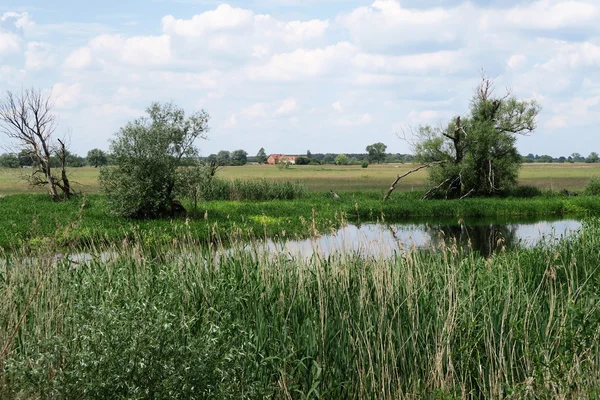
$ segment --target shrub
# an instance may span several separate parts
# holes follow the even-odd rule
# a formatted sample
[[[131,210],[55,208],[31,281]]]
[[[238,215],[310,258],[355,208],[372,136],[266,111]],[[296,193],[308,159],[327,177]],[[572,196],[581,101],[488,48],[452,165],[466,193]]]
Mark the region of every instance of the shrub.
[[[111,148],[116,168],[102,168],[100,175],[100,184],[105,194],[111,211],[117,215],[130,218],[152,218],[164,215],[172,215],[173,211],[177,167],[182,158],[195,156],[197,152],[192,143],[197,137],[206,138],[207,127],[209,116],[204,111],[196,113],[186,118],[184,110],[171,104],[162,105],[154,102],[147,110],[149,117],[141,118],[129,123],[121,129],[111,144]]]
[[[600,195],[600,177],[591,177],[584,191],[585,195],[592,195],[597,196],[595,195]]]
[[[297,166],[298,165],[307,165],[310,163],[310,159],[306,157],[297,157],[295,162]]]
[[[363,168],[367,168],[369,165],[369,163],[365,160],[364,159],[361,163],[361,167]]]
[[[528,198],[540,196],[542,195],[542,191],[538,187],[531,185],[519,185],[510,191],[508,195],[519,198]]]

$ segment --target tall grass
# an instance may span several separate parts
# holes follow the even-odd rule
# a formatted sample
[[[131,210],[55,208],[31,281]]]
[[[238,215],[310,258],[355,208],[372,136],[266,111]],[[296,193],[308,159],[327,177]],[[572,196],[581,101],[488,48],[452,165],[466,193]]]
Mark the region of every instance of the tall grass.
[[[110,214],[104,196],[98,195],[81,196],[68,202],[55,203],[43,195],[19,195],[0,197],[0,248],[7,249],[26,246],[36,248],[45,246],[50,237],[56,238],[63,247],[85,246],[90,242],[118,243],[140,237],[144,240],[154,241],[158,235],[166,241],[179,240],[183,231],[192,230],[197,238],[210,239],[217,223],[217,233],[223,237],[240,228],[248,232],[261,232],[274,237],[285,231],[288,237],[301,237],[307,233],[303,221],[315,220],[315,229],[323,233],[340,226],[341,217],[352,222],[374,221],[382,218],[389,222],[416,217],[430,217],[452,219],[456,221],[460,218],[508,218],[537,216],[572,215],[584,216],[600,214],[600,196],[583,196],[571,197],[558,195],[529,198],[476,198],[452,201],[440,200],[419,201],[422,192],[399,193],[385,203],[381,200],[382,194],[378,192],[341,193],[341,199],[333,199],[330,193],[313,193],[291,200],[241,201],[212,201],[200,202],[196,211],[190,202],[184,202],[185,207],[191,211],[188,215],[175,219],[145,220],[140,221],[126,220]],[[294,192],[299,196],[303,196],[301,190],[292,189],[286,193]],[[252,189],[245,197],[261,191]]]
[[[600,395],[600,253],[600,220],[589,220],[578,235],[546,247],[500,252],[487,259],[451,246],[438,253],[411,252],[390,258],[370,257],[341,251],[325,258],[316,254],[309,258],[267,252],[259,240],[250,245],[232,238],[235,247],[226,252],[202,247],[191,234],[164,247],[127,241],[117,246],[89,245],[90,262],[77,264],[65,258],[56,262],[53,256],[9,254],[0,268],[0,363],[0,397],[7,398],[327,398],[331,399],[362,398],[593,398]],[[101,260],[100,254],[111,254],[110,260]]]
[[[223,200],[241,201],[244,200],[258,201],[279,200],[291,200],[306,197],[308,192],[306,186],[298,183],[288,182],[279,182],[266,179],[243,180],[237,179],[231,181],[215,178],[201,191],[201,199],[206,201]]]

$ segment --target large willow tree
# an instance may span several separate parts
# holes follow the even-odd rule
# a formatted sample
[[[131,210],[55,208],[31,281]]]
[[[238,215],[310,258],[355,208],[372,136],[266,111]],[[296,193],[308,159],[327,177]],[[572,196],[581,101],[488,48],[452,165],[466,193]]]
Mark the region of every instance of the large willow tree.
[[[417,129],[418,139],[414,146],[415,155],[418,161],[431,164],[429,175],[433,193],[442,194],[446,197],[453,198],[469,195],[491,195],[507,191],[516,186],[521,158],[515,146],[518,135],[528,134],[536,129],[536,118],[541,108],[534,100],[519,100],[509,92],[503,97],[495,97],[493,81],[484,76],[471,102],[469,114],[465,117],[457,117],[445,127],[436,128],[429,126],[422,126]]]

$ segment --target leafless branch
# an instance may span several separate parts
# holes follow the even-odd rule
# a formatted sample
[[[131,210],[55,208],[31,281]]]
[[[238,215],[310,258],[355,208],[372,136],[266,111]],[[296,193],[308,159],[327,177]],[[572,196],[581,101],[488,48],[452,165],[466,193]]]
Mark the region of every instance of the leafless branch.
[[[384,201],[388,199],[391,194],[395,189],[396,184],[403,178],[409,175],[422,169],[430,167],[437,164],[439,164],[442,162],[434,162],[426,164],[425,164],[411,170],[402,175],[398,175],[394,182],[391,185],[383,199]]]

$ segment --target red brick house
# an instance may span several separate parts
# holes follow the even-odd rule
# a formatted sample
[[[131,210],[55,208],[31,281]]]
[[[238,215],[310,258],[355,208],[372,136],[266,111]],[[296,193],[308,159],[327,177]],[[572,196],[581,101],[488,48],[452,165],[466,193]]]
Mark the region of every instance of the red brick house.
[[[295,163],[297,156],[289,156],[282,154],[272,154],[268,157],[267,162],[270,165],[274,165],[280,162],[286,162],[291,164],[295,164]]]

